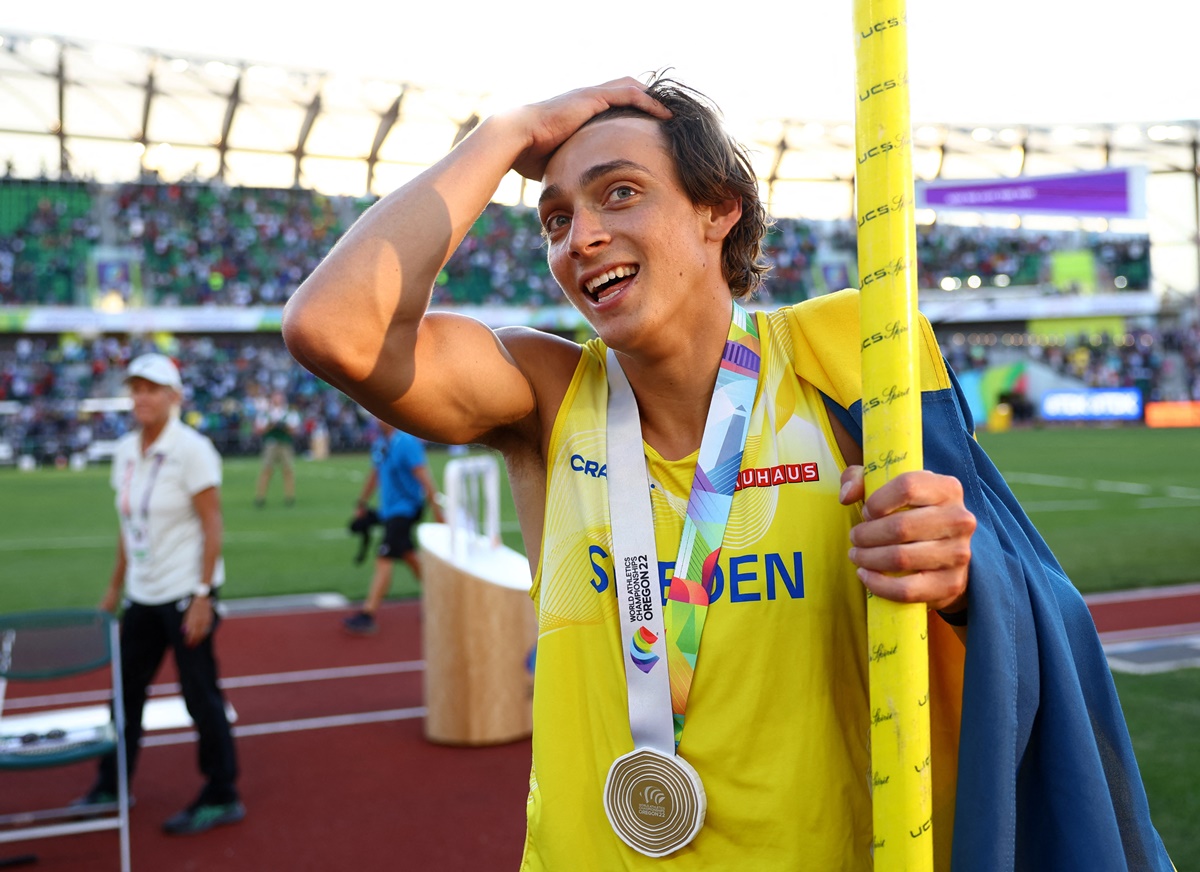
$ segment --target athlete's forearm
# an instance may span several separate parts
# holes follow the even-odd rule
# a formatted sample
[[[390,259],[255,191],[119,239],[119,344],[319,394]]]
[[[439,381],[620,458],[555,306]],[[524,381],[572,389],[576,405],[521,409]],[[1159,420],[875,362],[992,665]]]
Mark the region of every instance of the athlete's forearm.
[[[502,179],[529,142],[520,122],[510,115],[487,120],[442,160],[368,209],[286,304],[282,329],[289,348],[302,363],[341,384],[363,382],[379,371],[382,356],[411,359],[416,342],[417,326],[426,312],[437,275],[491,199]]]
[[[490,117],[441,161],[369,209],[290,299],[284,311],[283,335],[290,352],[301,364],[384,420],[424,438],[447,443],[482,441],[503,428],[525,421],[537,406],[534,383],[509,352],[506,341],[478,320],[451,313],[426,313],[438,274],[511,169],[538,180],[553,152],[591,118],[613,106],[632,106],[662,118],[670,114],[633,79],[578,90]]]

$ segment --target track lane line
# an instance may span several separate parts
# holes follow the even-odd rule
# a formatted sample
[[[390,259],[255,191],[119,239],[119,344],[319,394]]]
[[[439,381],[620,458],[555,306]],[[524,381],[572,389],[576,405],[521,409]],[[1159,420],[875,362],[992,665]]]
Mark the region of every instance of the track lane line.
[[[335,667],[232,677],[219,680],[221,689],[237,689],[250,687],[273,686],[315,681],[365,677],[423,671],[426,663],[422,660],[412,660],[344,667]],[[77,705],[108,701],[110,695],[103,691],[83,691],[33,697],[9,697],[3,707],[7,710]],[[182,691],[177,681],[152,685],[149,690],[149,697],[175,695]]]
[[[328,716],[246,725],[234,725],[232,729],[235,738],[278,734],[412,719],[424,717],[427,711],[425,707],[411,707],[353,714]],[[143,736],[142,747],[178,745],[196,741],[198,737],[194,730],[180,732],[148,735]]]

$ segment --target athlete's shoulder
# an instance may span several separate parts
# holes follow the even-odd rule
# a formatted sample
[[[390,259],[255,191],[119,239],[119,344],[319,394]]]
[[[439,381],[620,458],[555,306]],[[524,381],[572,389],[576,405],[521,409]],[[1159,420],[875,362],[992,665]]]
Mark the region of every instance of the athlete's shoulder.
[[[860,294],[857,289],[850,288],[817,296],[796,303],[788,304],[766,312],[766,317],[775,325],[786,324],[806,330],[823,330],[834,329],[836,336],[857,331],[858,327]]]
[[[515,326],[496,329],[496,334],[503,346],[527,375],[532,376],[543,371],[556,372],[564,365],[572,365],[577,362],[581,351],[580,344],[564,337],[531,327]]]
[[[786,308],[800,316],[832,318],[838,317],[857,321],[861,295],[857,288],[848,288],[810,298]]]
[[[536,400],[537,413],[520,426],[521,442],[540,445],[543,437],[552,428],[559,408],[570,386],[582,354],[582,346],[572,340],[529,327],[498,328],[496,334],[505,349],[527,380]]]
[[[770,316],[784,329],[784,324],[792,337],[797,372],[845,407],[854,401],[861,390],[861,358],[863,343],[870,340],[862,335],[860,317],[861,293],[852,288],[822,295],[778,310]],[[918,312],[912,328],[917,340],[915,351],[921,376],[921,390],[928,391],[948,388],[950,381],[936,336],[927,318]]]

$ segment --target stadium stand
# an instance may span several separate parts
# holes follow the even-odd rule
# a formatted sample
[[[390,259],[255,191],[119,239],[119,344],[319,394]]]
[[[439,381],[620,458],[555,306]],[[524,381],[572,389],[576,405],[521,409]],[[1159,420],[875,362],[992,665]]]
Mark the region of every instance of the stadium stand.
[[[154,305],[280,305],[318,262],[347,224],[335,211],[335,201],[306,190],[236,189],[221,186],[141,183],[102,189],[103,235],[119,247],[133,248],[141,256],[145,280]]]
[[[0,185],[0,305],[22,304],[69,305],[74,302],[75,290],[82,282],[90,248],[96,241],[98,228],[92,219],[93,209],[88,185],[76,182],[25,181],[6,179]]]
[[[177,358],[188,378],[182,411],[188,423],[210,436],[223,455],[252,454],[260,449],[252,428],[254,417],[273,389],[284,390],[302,414],[301,447],[307,451],[319,432],[331,451],[363,451],[367,446],[359,407],[294,363],[277,336],[184,337],[163,345],[143,338],[102,337],[89,341],[53,338],[23,338],[0,353],[0,440],[11,445],[13,456],[30,456],[39,464],[65,465],[74,454],[87,454],[90,445],[107,443],[126,432],[130,425],[125,404],[86,401],[121,397],[120,375],[129,359],[155,347]]]
[[[128,302],[160,306],[281,306],[370,200],[327,197],[309,190],[232,188],[216,184],[129,184],[114,186],[8,180],[0,182],[0,305],[89,305],[87,290],[105,292],[110,282]],[[1054,277],[1054,259],[1079,254],[1094,272],[1097,289],[1139,291],[1150,287],[1148,238],[1069,231],[1024,231],[936,224],[921,227],[917,236],[921,288],[944,288],[947,280],[998,288],[1035,286],[1042,294],[1086,291]],[[434,304],[459,305],[556,306],[560,296],[546,265],[536,213],[530,208],[489,205],[439,278]],[[793,302],[849,284],[857,254],[854,226],[850,221],[813,221],[779,218],[766,240],[765,255],[773,267],[767,293],[773,302]]]
[[[304,189],[233,188],[217,183],[95,183],[0,179],[0,315],[30,307],[61,307],[60,329],[42,333],[0,332],[0,444],[0,462],[29,455],[35,462],[65,464],[73,455],[95,456],[128,425],[115,375],[132,356],[153,348],[174,355],[189,374],[185,414],[227,454],[248,454],[259,450],[251,425],[255,410],[275,388],[287,392],[304,418],[299,448],[307,451],[315,436],[332,451],[364,450],[359,407],[294,363],[275,329],[282,304],[372,199],[328,196]],[[1090,293],[1144,295],[1150,279],[1148,238],[1076,231],[1024,231],[937,224],[918,228],[919,282],[923,295],[984,294],[987,300],[1078,297]],[[1020,324],[976,324],[973,331],[935,321],[945,352],[960,370],[1025,357],[1087,386],[1138,386],[1147,399],[1200,399],[1200,339],[1194,326],[1165,330],[1153,325],[1120,335],[1098,330],[1045,339],[1023,332]],[[491,204],[438,278],[433,305],[450,307],[549,308],[563,305],[545,259],[536,212],[528,208]],[[772,227],[764,251],[772,272],[755,305],[775,305],[800,300],[856,283],[856,237],[853,223],[783,218]],[[197,326],[169,331],[97,333],[72,327],[72,314],[107,309],[187,312]],[[250,328],[206,329],[200,314],[253,309],[267,313]],[[1070,258],[1077,268],[1059,274],[1056,261]]]

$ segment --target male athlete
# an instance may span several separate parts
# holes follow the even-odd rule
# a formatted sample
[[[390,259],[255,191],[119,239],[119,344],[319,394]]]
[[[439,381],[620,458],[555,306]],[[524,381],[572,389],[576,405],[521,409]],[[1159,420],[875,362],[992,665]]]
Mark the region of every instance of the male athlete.
[[[760,285],[766,218],[750,164],[707,101],[675,82],[622,79],[491,117],[434,167],[369,209],[285,307],[284,337],[297,360],[381,417],[430,441],[489,444],[504,454],[532,570],[539,623],[533,762],[523,869],[869,869],[873,867],[864,602],[868,594],[928,605],[931,650],[935,845],[940,868],[1011,869],[1107,868],[1171,868],[1149,818],[1135,761],[1087,611],[978,448],[927,324],[922,323],[927,469],[898,476],[863,501],[856,293],[846,292],[775,312],[750,315],[738,304]],[[583,346],[530,329],[491,330],[466,316],[426,312],[435,278],[511,169],[543,184],[538,208],[553,276],[599,337]],[[633,810],[644,818],[672,814],[671,802],[708,807],[697,824],[659,855],[623,817],[607,788],[642,746],[638,674],[665,676],[670,665],[667,763],[680,793],[669,802],[648,788]],[[657,601],[697,607],[706,618],[685,628],[667,611],[668,655],[659,658],[658,635],[627,628]],[[700,575],[677,563],[696,529],[708,536],[716,520],[721,531]],[[721,512],[693,509],[732,468],[738,486]],[[649,560],[625,534],[643,499],[652,528]],[[1061,699],[1038,696],[1037,677],[1059,669],[1077,685]],[[639,487],[611,487],[617,474],[643,476]],[[1046,642],[1025,636],[1057,620]],[[1057,770],[1041,763],[1062,753]]]

